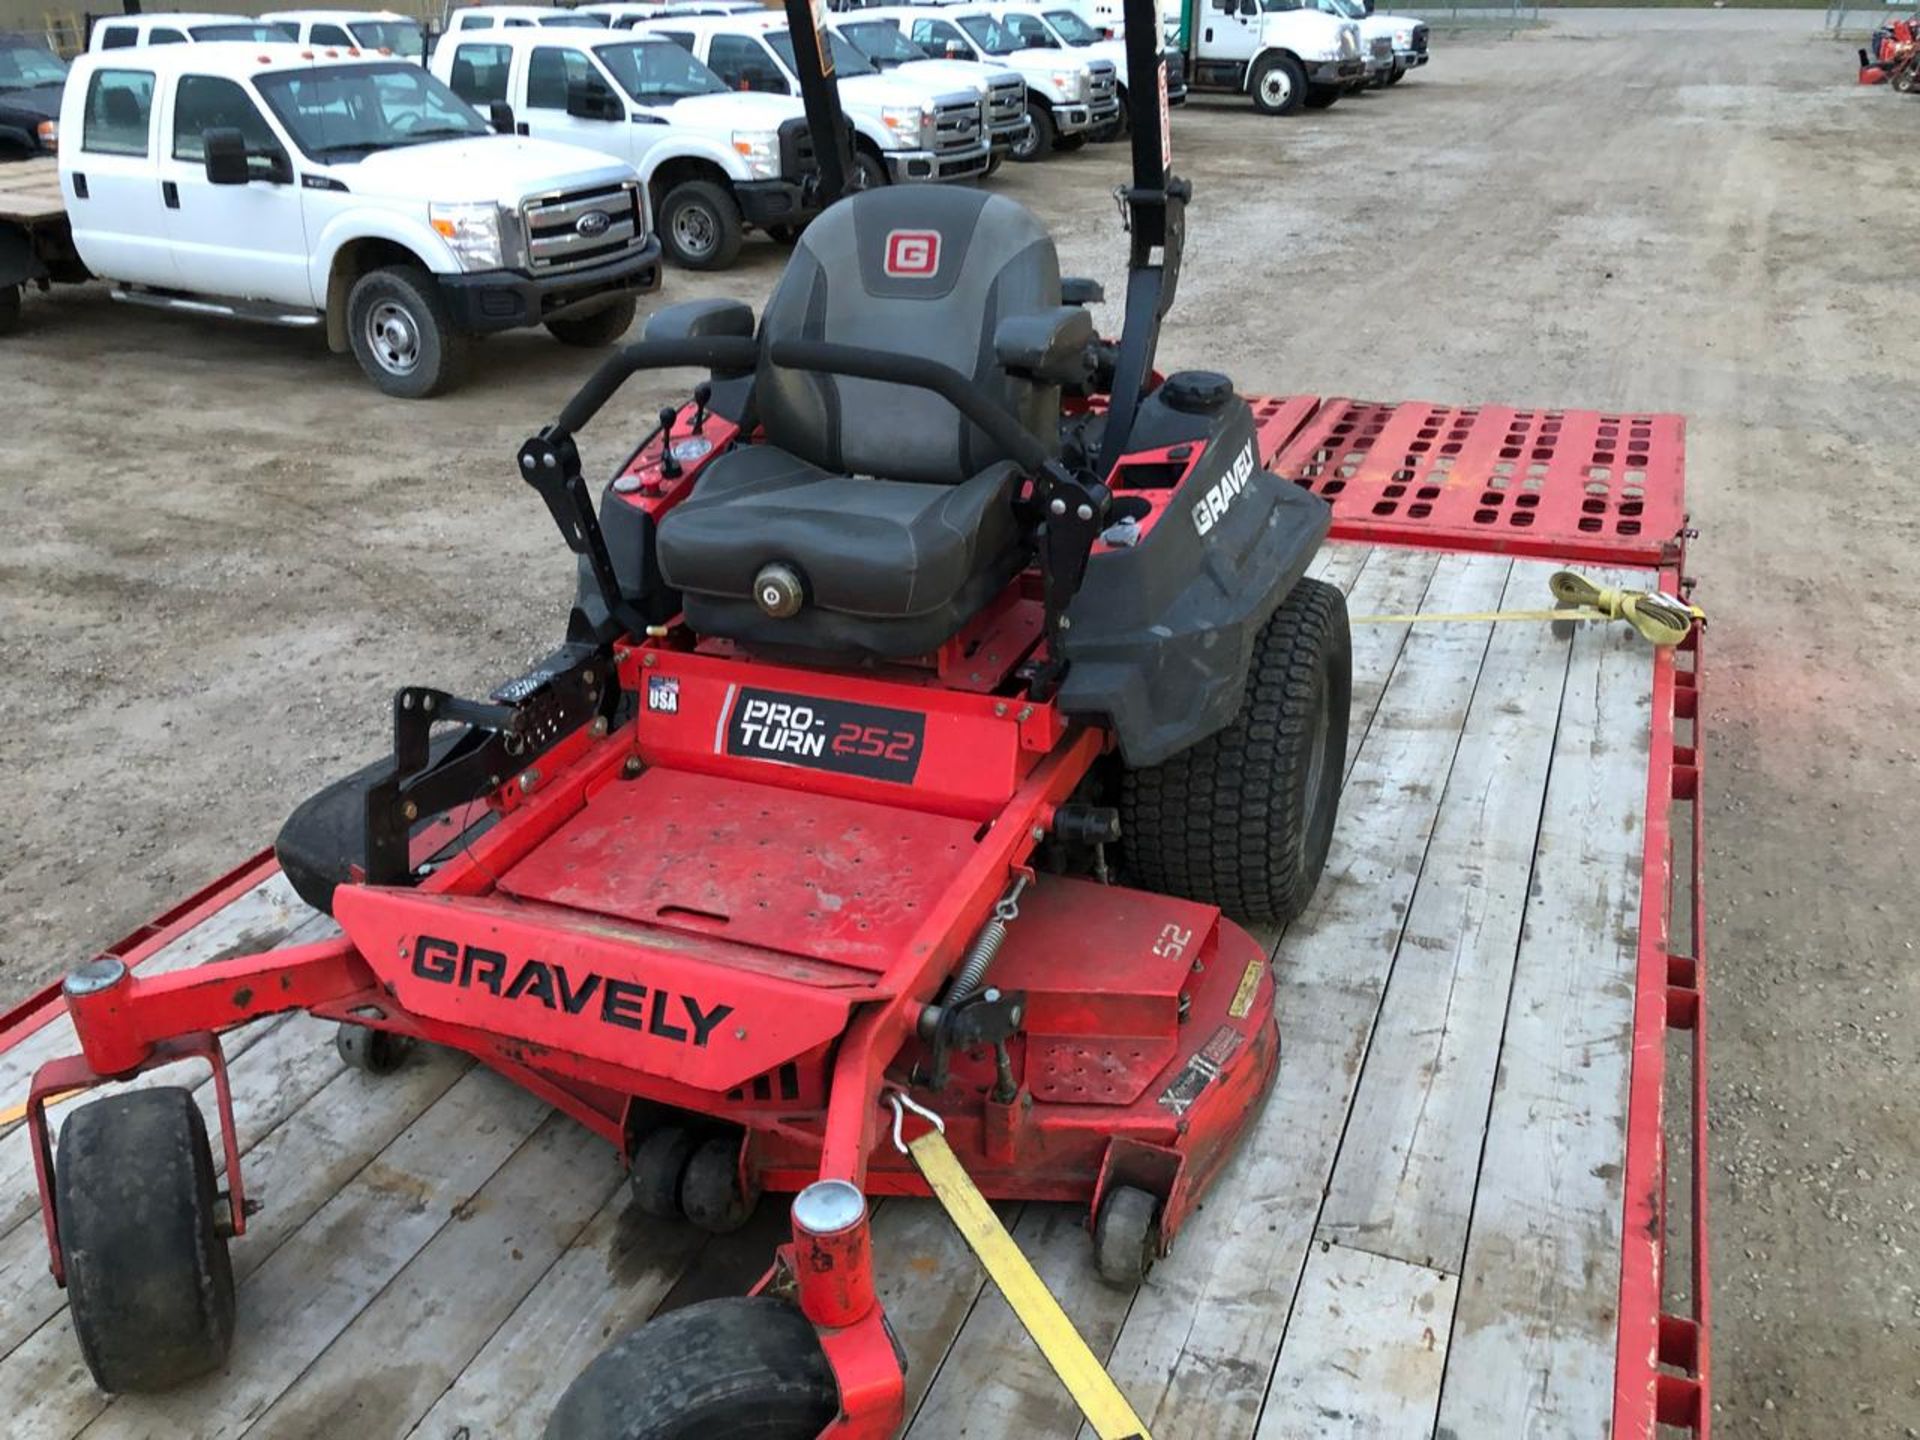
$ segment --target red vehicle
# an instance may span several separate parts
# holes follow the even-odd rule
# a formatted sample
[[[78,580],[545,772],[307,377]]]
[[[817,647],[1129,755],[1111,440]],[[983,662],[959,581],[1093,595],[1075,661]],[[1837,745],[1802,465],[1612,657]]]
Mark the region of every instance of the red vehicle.
[[[411,685],[395,697],[393,756],[320,792],[290,817],[276,849],[298,893],[339,921],[340,938],[148,978],[100,959],[64,985],[83,1053],[42,1067],[29,1103],[48,1239],[89,1369],[106,1390],[161,1389],[220,1366],[236,1329],[227,1246],[248,1221],[218,1034],[264,1014],[298,1007],[340,1021],[342,1054],[375,1070],[416,1038],[470,1052],[602,1134],[628,1159],[639,1205],[722,1232],[741,1224],[764,1191],[793,1193],[793,1237],[755,1296],[691,1306],[618,1341],[567,1393],[553,1435],[726,1436],[886,1436],[901,1419],[902,1368],[874,1292],[865,1197],[927,1191],[896,1141],[934,1116],[986,1195],[1083,1202],[1103,1274],[1137,1281],[1215,1175],[1274,1071],[1279,1043],[1265,950],[1229,918],[1278,923],[1299,912],[1327,856],[1345,747],[1350,657],[1341,592],[1303,576],[1330,523],[1325,502],[1261,468],[1253,413],[1222,375],[1155,373],[1154,342],[1177,283],[1187,187],[1165,168],[1163,94],[1137,86],[1126,332],[1103,343],[1085,308],[1099,288],[1060,276],[1051,237],[1019,204],[974,191],[909,186],[850,197],[813,223],[758,321],[737,301],[694,301],[661,311],[517,457],[580,559],[581,589],[566,645],[482,703]],[[595,505],[573,438],[638,370],[689,365],[711,374],[635,452]],[[202,1056],[221,1090],[228,1194],[219,1197],[205,1128],[183,1088],[120,1093],[76,1107],[53,1154],[45,1097]],[[1151,7],[1137,0],[1128,33],[1139,73],[1159,63]],[[851,167],[830,153],[820,163],[829,196]],[[832,106],[830,79],[812,74],[809,110]]]
[[[1869,46],[1859,51],[1860,83],[1866,85],[1888,83],[1901,93],[1910,93],[1920,85],[1920,44],[1916,43],[1915,20],[1896,20],[1873,31]]]

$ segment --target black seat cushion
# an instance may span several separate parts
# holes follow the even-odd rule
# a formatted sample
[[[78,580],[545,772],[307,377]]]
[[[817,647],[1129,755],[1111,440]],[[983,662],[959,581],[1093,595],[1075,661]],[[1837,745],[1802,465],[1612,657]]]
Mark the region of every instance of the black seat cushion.
[[[748,641],[813,648],[866,650],[897,658],[923,653],[936,646],[1019,570],[1024,556],[1011,502],[1021,474],[1013,462],[996,463],[961,485],[884,482],[832,474],[769,446],[748,446],[718,458],[659,533],[658,558],[663,579],[684,591],[687,618],[696,630]],[[754,601],[754,579],[765,564],[783,562],[798,571],[807,589],[807,604],[799,615],[781,620],[765,616]]]

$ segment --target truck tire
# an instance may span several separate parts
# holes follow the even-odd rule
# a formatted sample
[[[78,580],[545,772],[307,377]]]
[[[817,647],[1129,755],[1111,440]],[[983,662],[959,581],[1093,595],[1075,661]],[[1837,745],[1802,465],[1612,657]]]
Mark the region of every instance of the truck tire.
[[[349,336],[356,359],[373,384],[390,396],[410,399],[431,397],[456,386],[465,373],[470,338],[455,331],[432,275],[421,266],[404,264],[378,268],[359,277],[349,293],[347,307]]]
[[[1284,115],[1296,113],[1305,100],[1308,89],[1304,70],[1298,61],[1287,55],[1268,55],[1257,63],[1250,78],[1249,89],[1255,108],[1263,114]]]
[[[1256,635],[1240,709],[1228,727],[1156,766],[1123,772],[1120,803],[1123,856],[1129,876],[1144,888],[1219,907],[1238,921],[1269,925],[1287,923],[1302,911],[1315,888],[1328,853],[1342,780],[1351,692],[1351,642],[1344,596],[1334,586],[1303,578]]]
[[[875,190],[884,188],[891,183],[891,176],[883,159],[875,153],[863,149],[857,151],[854,158],[855,176],[851,177],[854,187],[858,190]]]
[[[1037,100],[1028,99],[1027,114],[1030,122],[1024,140],[1014,143],[1009,152],[1012,159],[1019,163],[1030,163],[1045,158],[1053,149],[1057,139],[1057,131],[1048,108]]]
[[[1408,74],[1407,67],[1402,63],[1397,61],[1385,79],[1384,86],[1390,86],[1398,84]]]
[[[585,348],[598,348],[613,344],[622,338],[631,326],[637,313],[637,299],[627,295],[602,308],[585,314],[548,321],[546,327],[555,339],[566,345]]]
[[[1322,110],[1332,107],[1346,92],[1345,87],[1337,85],[1309,87],[1304,103],[1309,109]]]
[[[0,335],[8,334],[18,328],[22,308],[23,286],[16,284],[0,285]]]
[[[689,180],[671,189],[660,206],[659,231],[666,255],[681,267],[697,270],[718,270],[733,264],[743,243],[743,228],[739,206],[728,189],[710,180]]]

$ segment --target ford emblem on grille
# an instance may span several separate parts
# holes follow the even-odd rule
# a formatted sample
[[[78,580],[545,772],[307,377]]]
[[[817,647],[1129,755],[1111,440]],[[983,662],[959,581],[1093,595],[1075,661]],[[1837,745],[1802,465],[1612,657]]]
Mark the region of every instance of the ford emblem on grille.
[[[591,239],[606,233],[613,223],[611,218],[605,211],[591,210],[581,215],[575,222],[575,231],[583,237]]]

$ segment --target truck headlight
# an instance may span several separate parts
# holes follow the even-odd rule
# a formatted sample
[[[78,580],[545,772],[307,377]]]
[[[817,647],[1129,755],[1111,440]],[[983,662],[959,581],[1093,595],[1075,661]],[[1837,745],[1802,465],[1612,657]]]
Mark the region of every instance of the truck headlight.
[[[1396,49],[1404,50],[1411,49],[1413,41],[1411,29],[1403,29],[1394,31],[1393,42]]]
[[[41,146],[48,151],[57,149],[58,131],[57,122],[50,119],[40,121],[36,127],[36,135]]]
[[[1090,72],[1084,69],[1055,71],[1050,74],[1050,80],[1062,99],[1068,101],[1077,101],[1085,98],[1090,84]]]
[[[503,268],[502,227],[499,207],[491,203],[435,204],[429,206],[430,227],[444,239],[463,271],[483,271]]]
[[[757,179],[777,178],[779,174],[778,133],[771,131],[734,131],[731,136],[733,147],[746,163],[750,175]]]
[[[934,114],[930,108],[918,106],[884,106],[880,113],[883,126],[899,148],[924,149],[929,147],[929,138],[934,126]]]

